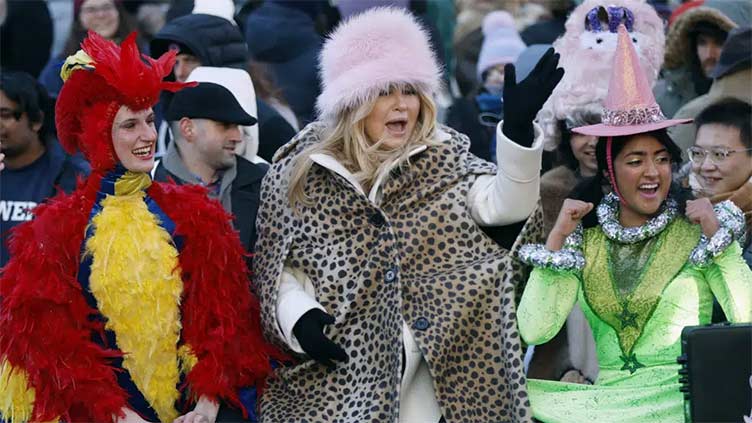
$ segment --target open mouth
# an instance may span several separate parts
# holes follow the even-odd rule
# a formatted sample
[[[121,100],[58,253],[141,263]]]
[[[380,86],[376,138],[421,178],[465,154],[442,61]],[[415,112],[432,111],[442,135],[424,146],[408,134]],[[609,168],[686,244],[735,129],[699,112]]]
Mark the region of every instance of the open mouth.
[[[132,154],[135,156],[143,159],[148,158],[152,155],[152,145],[147,146],[135,149],[132,150]]]
[[[641,184],[638,188],[639,192],[645,196],[652,197],[656,195],[658,191],[659,187],[659,184],[655,183],[650,183],[648,184]]]
[[[386,127],[388,128],[389,132],[395,135],[402,135],[406,132],[407,124],[407,118],[398,118],[390,120],[386,123]]]
[[[704,176],[702,177],[707,185],[714,185],[721,181],[722,178],[712,177],[708,176]]]

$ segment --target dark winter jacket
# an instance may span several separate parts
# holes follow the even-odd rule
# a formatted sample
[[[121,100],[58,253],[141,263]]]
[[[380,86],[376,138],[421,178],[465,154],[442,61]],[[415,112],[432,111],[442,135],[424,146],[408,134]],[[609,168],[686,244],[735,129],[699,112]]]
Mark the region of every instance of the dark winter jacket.
[[[475,96],[456,99],[448,111],[446,124],[457,131],[466,135],[470,138],[471,143],[470,148],[471,153],[487,161],[493,161],[492,158],[494,151],[493,141],[496,130],[496,124],[501,118],[500,114],[493,116],[489,114],[482,120],[488,123],[484,125],[481,121],[481,113]]]
[[[7,14],[5,20],[0,28],[0,66],[4,70],[13,70],[26,72],[37,78],[49,58],[53,40],[52,22],[46,2],[41,0],[26,0],[24,1],[7,1]]]
[[[24,168],[18,169],[4,169],[0,174],[0,267],[4,266],[10,257],[6,242],[9,230],[19,224],[32,218],[31,209],[56,194],[58,190],[69,193],[75,190],[78,176],[85,177],[89,172],[89,167],[87,163],[77,157],[67,155],[57,142],[50,142],[47,146],[47,151],[38,159]]]
[[[251,56],[257,61],[269,66],[275,83],[281,90],[285,99],[295,113],[302,126],[312,121],[314,117],[315,100],[321,91],[317,71],[318,56],[322,45],[322,39],[315,29],[314,22],[309,15],[300,10],[274,2],[267,1],[247,17],[245,34]]]
[[[260,202],[260,189],[262,180],[268,169],[266,164],[255,164],[236,155],[236,165],[233,179],[229,182],[230,186],[230,210],[225,210],[232,213],[234,217],[233,226],[239,233],[241,243],[246,251],[253,252],[255,243],[257,237],[255,224],[256,216]],[[177,153],[177,149],[171,148],[164,160],[160,161],[154,174],[154,180],[162,182],[173,180],[179,184],[190,184],[194,183],[186,173],[187,171]],[[169,157],[173,159],[171,166]],[[225,177],[230,174],[226,170]]]
[[[738,26],[748,26],[752,19],[752,4],[745,0],[708,0],[702,5],[688,11],[681,15],[671,27],[666,40],[666,48],[662,76],[656,83],[653,92],[665,116],[672,118],[680,108],[695,98],[706,93],[710,86],[710,80],[701,75],[696,51],[692,51],[692,32],[700,22],[710,23],[727,32]],[[695,81],[703,82],[697,85]]]
[[[271,163],[275,152],[294,137],[296,133],[295,129],[272,107],[260,99],[257,99],[259,134],[259,142],[257,156]]]
[[[552,44],[556,39],[564,34],[565,28],[566,17],[561,17],[535,23],[529,26],[522,31],[520,35],[525,44],[529,46],[535,44]]]
[[[225,19],[217,16],[202,14],[190,14],[175,19],[165,24],[150,43],[151,56],[156,58],[168,51],[170,44],[176,42],[184,45],[198,58],[203,66],[244,68],[248,49],[242,34],[237,27]]]

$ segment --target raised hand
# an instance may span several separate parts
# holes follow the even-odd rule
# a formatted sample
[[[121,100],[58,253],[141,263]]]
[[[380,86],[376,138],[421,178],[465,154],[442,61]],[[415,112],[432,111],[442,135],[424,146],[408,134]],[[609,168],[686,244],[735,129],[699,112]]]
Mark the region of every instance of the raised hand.
[[[312,309],[301,316],[293,328],[293,332],[301,347],[309,356],[318,362],[325,365],[330,369],[334,369],[336,365],[332,360],[344,362],[348,362],[348,357],[345,351],[328,338],[323,332],[324,326],[334,324],[335,318],[319,309]]]
[[[701,226],[704,235],[710,239],[720,227],[720,223],[716,215],[712,204],[708,198],[701,198],[699,199],[687,201],[685,214],[688,220],[693,223]]]
[[[549,48],[526,78],[518,83],[516,81],[516,71],[513,64],[506,64],[505,69],[504,87],[503,94],[504,120],[502,131],[505,135],[520,145],[526,147],[530,147],[534,141],[533,120],[564,75],[564,70],[557,67],[560,57],[553,48]]]
[[[562,248],[567,237],[574,232],[580,222],[594,207],[593,203],[570,199],[565,199],[559,214],[546,242],[546,249],[553,251],[557,251]]]

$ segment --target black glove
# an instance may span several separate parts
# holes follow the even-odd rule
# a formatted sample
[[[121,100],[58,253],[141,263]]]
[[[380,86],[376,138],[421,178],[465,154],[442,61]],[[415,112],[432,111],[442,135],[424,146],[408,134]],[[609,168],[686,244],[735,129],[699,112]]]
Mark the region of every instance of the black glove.
[[[318,362],[325,365],[330,369],[334,369],[336,365],[332,360],[344,362],[348,362],[348,357],[345,351],[324,335],[323,330],[324,326],[334,323],[335,318],[319,309],[311,309],[300,317],[293,327],[293,333],[305,353]]]
[[[564,70],[557,67],[560,55],[554,52],[554,48],[549,48],[526,78],[517,84],[515,67],[511,64],[505,65],[505,72],[503,93],[504,121],[502,130],[505,136],[524,147],[530,147],[534,140],[533,122],[537,114],[563,76]]]

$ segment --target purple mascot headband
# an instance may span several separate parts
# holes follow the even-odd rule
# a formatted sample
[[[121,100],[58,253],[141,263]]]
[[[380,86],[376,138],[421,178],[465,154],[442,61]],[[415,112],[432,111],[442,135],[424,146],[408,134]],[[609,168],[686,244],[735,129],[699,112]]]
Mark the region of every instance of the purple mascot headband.
[[[634,16],[630,9],[623,7],[607,7],[599,6],[590,10],[586,16],[585,28],[592,32],[600,32],[604,30],[601,21],[608,21],[608,32],[616,33],[620,24],[624,24],[628,32],[633,32]]]

